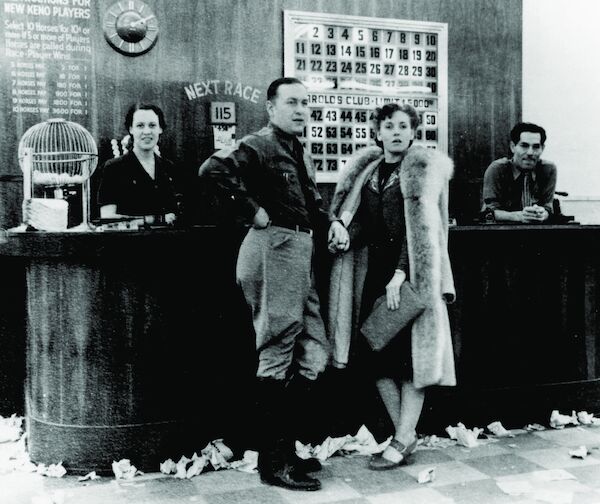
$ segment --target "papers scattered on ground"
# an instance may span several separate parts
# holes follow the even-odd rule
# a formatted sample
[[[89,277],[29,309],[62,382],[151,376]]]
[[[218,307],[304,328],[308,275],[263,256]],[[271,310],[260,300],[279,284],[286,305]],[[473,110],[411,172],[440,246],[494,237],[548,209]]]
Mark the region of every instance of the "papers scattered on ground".
[[[457,440],[457,443],[468,448],[472,448],[478,446],[479,444],[477,440],[478,436],[483,432],[483,429],[475,427],[472,429],[467,429],[464,424],[459,422],[455,427],[450,426],[446,427],[446,431],[451,439]]]
[[[9,442],[14,442],[20,439],[23,421],[23,417],[20,417],[14,414],[6,418],[0,415],[0,443]]]
[[[175,465],[171,464],[170,472],[174,472],[174,477],[178,479],[189,479],[201,473],[206,466],[208,461],[206,457],[203,455],[198,456],[195,452],[190,459],[183,455]],[[162,463],[161,466],[161,472],[166,472],[162,470]]]
[[[254,473],[257,472],[258,452],[250,450],[246,450],[242,459],[235,461],[231,462],[230,467],[239,471],[250,473]]]
[[[571,450],[570,449],[569,454],[572,458],[576,458],[585,459],[590,453],[586,447],[582,445],[576,449]]]
[[[561,429],[570,424],[579,425],[576,412],[573,410],[571,415],[566,415],[560,414],[558,410],[553,410],[551,414],[550,421],[550,426],[555,429]]]
[[[82,482],[96,480],[101,479],[101,477],[97,475],[95,471],[93,471],[83,476],[78,477],[77,480],[78,482]]]
[[[313,458],[323,461],[339,452],[345,454],[368,455],[379,453],[384,450],[391,440],[391,435],[387,440],[382,443],[378,443],[368,429],[363,424],[357,432],[355,436],[348,435],[334,438],[327,437],[322,444],[313,447],[309,444],[305,445],[296,440],[296,452],[299,457],[304,459]]]
[[[60,478],[64,476],[67,472],[65,468],[63,467],[62,462],[58,462],[60,463],[47,465],[43,464],[37,464],[37,473],[44,476],[54,478]]]
[[[600,426],[600,418],[596,418],[593,413],[589,413],[586,411],[575,412],[574,409],[570,415],[565,415],[560,413],[559,410],[553,410],[550,419],[550,427],[557,429],[561,429],[568,425],[583,425]]]
[[[222,439],[219,439],[212,441],[202,450],[202,454],[206,456],[213,469],[218,470],[224,468],[229,468],[229,462],[233,457],[233,452],[224,444]]]
[[[584,425],[592,425],[596,426],[600,425],[600,418],[596,418],[593,413],[589,413],[586,411],[581,411],[577,413],[577,418],[580,423]]]
[[[118,462],[114,461],[112,463],[112,469],[116,480],[120,479],[129,480],[133,479],[137,475],[145,474],[143,472],[138,470],[134,465],[132,465],[129,459],[122,459]]]
[[[546,430],[546,428],[540,424],[536,423],[532,423],[534,424],[529,424],[525,426],[525,430],[529,432],[536,431],[542,431]]]
[[[496,421],[489,424],[487,428],[491,433],[497,437],[512,437],[516,436],[510,431],[506,430],[500,421]]]
[[[435,468],[433,467],[431,468],[427,468],[423,470],[418,473],[417,480],[419,484],[425,484],[423,483],[433,482],[435,478]]]
[[[181,479],[189,479],[208,470],[233,469],[254,474],[257,470],[258,452],[246,450],[242,459],[233,461],[233,453],[220,438],[207,444],[200,454],[194,453],[191,458],[183,456],[176,462],[170,459],[160,463],[160,472]],[[26,448],[26,434],[22,434],[23,417],[13,416],[5,418],[0,415],[0,443],[5,443],[0,451],[0,474],[15,471],[34,472],[47,477],[62,478],[67,472],[61,462],[48,465],[31,463]],[[479,439],[484,429],[477,427],[469,429],[462,423],[445,428],[449,438],[433,435],[419,438],[418,449],[443,449],[458,445],[471,449],[487,443],[498,442],[496,438],[511,437],[524,432],[543,431],[545,427],[536,423],[527,425],[522,429],[506,430],[499,420],[487,425],[487,439]],[[335,454],[348,455],[370,455],[382,452],[389,443],[391,437],[379,444],[369,430],[363,424],[354,436],[350,435],[335,438],[329,437],[316,447],[296,441],[296,452],[299,457],[306,459],[313,457],[322,462]],[[573,495],[564,489],[558,491],[558,500],[551,500],[546,489],[539,487],[540,478],[551,478],[544,481],[561,481],[575,478],[567,473],[544,471],[535,474],[534,480],[506,479],[498,484],[509,495],[520,495],[552,503],[572,502],[566,498]],[[574,412],[569,415],[560,414],[559,410],[553,410],[549,421],[551,428],[560,429],[570,425],[600,426],[600,419],[586,411]],[[111,464],[116,480],[132,480],[135,476],[143,474],[127,458]],[[435,480],[435,468],[431,467],[418,472],[417,481],[424,484]],[[61,495],[45,494],[32,504],[61,504]],[[584,459],[591,453],[584,445],[569,451],[569,455],[574,458]],[[94,471],[77,479],[82,482],[100,479]]]
[[[189,479],[200,474],[209,466],[214,470],[227,469],[231,467],[230,461],[233,457],[233,452],[224,444],[222,438],[209,442],[206,447],[202,450],[200,455],[194,453],[191,458],[184,456],[176,463],[171,459],[166,460],[160,464],[160,471],[165,474],[173,474],[175,478],[184,479]],[[255,472],[247,469],[252,465],[250,458],[238,465],[248,472]],[[255,469],[257,457],[253,464]]]
[[[371,455],[382,452],[387,447],[391,440],[392,436],[388,437],[384,442],[378,443],[368,429],[364,425],[360,427],[355,436],[350,438],[342,448],[342,451],[348,454]]]
[[[430,435],[419,439],[418,444],[419,448],[424,449],[443,449],[452,446],[456,446],[456,441],[448,438],[440,438],[436,435]]]

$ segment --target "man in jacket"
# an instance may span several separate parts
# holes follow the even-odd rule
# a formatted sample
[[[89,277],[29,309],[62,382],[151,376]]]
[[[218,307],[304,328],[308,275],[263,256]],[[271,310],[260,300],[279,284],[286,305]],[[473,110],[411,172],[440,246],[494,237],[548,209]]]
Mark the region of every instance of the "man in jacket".
[[[308,114],[308,95],[305,86],[296,78],[281,78],[272,82],[268,88],[266,106],[270,122],[265,128],[242,139],[239,145],[227,152],[218,152],[200,167],[200,176],[210,177],[217,188],[231,198],[237,211],[252,226],[241,245],[237,263],[236,276],[252,313],[258,355],[257,384],[259,422],[261,426],[258,469],[263,482],[291,489],[319,490],[320,481],[307,475],[321,466],[314,458],[304,462],[295,455],[294,443],[306,421],[315,381],[325,368],[329,358],[329,349],[314,283],[312,259],[314,250],[313,231],[328,222],[317,187],[313,165],[298,139],[306,125]]]

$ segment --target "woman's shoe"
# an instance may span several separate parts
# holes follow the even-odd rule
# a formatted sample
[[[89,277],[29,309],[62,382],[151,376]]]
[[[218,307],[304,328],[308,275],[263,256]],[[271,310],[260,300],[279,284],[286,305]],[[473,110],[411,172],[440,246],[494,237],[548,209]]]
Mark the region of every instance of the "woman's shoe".
[[[407,446],[404,445],[393,437],[387,448],[382,453],[372,457],[369,462],[369,469],[374,470],[389,470],[398,467],[407,463],[407,458],[415,451],[417,444],[417,438]],[[383,453],[388,450],[391,450],[394,455],[394,460],[384,457]]]

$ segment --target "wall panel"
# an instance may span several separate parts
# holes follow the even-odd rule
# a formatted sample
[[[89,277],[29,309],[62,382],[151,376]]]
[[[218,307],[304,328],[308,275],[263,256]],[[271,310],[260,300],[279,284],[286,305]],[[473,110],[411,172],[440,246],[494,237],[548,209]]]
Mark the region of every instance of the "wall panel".
[[[212,152],[212,133],[208,123],[209,102],[215,100],[236,102],[238,137],[258,128],[265,122],[264,99],[266,85],[283,72],[283,9],[341,13],[353,15],[445,22],[449,24],[449,152],[456,162],[456,173],[451,196],[452,213],[461,220],[467,220],[477,213],[482,174],[489,161],[506,154],[508,130],[521,116],[521,23],[522,11],[521,0],[494,1],[490,0],[327,0],[202,0],[147,0],[160,21],[160,34],[156,46],[147,54],[134,58],[121,55],[107,45],[101,31],[102,17],[112,0],[91,0],[92,52],[92,82],[93,100],[88,125],[99,146],[101,162],[111,157],[110,139],[125,135],[122,123],[127,107],[136,100],[152,101],[164,108],[169,126],[161,141],[161,149],[164,155],[179,162],[187,175],[192,176],[202,160]],[[1,83],[4,104],[0,106],[0,177],[19,175],[16,152],[17,143],[26,129],[45,117],[12,113],[9,102],[6,59],[2,50]],[[0,227],[19,224],[21,194],[16,183],[0,182],[4,187]],[[217,93],[190,99],[184,90],[186,86],[218,79]],[[260,92],[257,102],[224,92],[224,81]],[[3,27],[7,15],[2,8],[0,19]],[[0,44],[4,44],[4,34],[0,27]]]

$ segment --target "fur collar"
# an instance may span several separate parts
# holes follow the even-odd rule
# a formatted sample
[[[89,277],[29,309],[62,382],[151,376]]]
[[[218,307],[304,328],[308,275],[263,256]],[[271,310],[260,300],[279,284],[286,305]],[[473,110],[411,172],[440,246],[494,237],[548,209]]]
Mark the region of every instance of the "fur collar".
[[[448,156],[434,149],[430,149],[419,146],[414,146],[409,149],[401,166],[401,188],[404,198],[417,198],[432,194],[437,195],[446,187],[453,174],[453,162]]]
[[[453,162],[448,156],[434,149],[425,148],[421,146],[414,145],[409,148],[401,166],[400,173],[402,194],[406,198],[417,198],[429,193],[434,193],[440,190],[453,175]],[[373,146],[362,149],[350,158],[341,172],[331,204],[331,215],[337,215],[342,204],[355,185],[355,183],[365,170],[373,170],[383,158],[383,150],[377,146]]]
[[[346,198],[355,186],[356,181],[367,168],[371,170],[375,167],[376,163],[383,159],[383,150],[376,146],[373,146],[362,149],[350,157],[340,174],[330,206],[330,215],[337,216],[340,212],[341,207]]]

